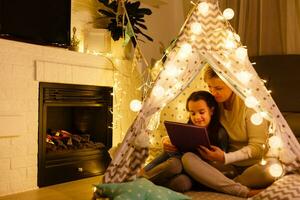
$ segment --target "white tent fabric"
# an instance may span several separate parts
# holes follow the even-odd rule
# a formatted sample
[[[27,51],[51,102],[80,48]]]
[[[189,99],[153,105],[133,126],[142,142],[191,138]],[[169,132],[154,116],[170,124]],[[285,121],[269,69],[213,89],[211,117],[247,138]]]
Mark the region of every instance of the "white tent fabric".
[[[149,139],[147,126],[153,114],[160,110],[182,92],[187,85],[194,79],[204,66],[208,63],[231,89],[244,100],[254,100],[253,108],[259,113],[263,113],[264,118],[270,121],[270,136],[275,135],[280,137],[283,142],[283,147],[279,154],[279,158],[285,166],[285,171],[294,171],[300,168],[300,146],[292,132],[263,83],[255,71],[247,56],[243,58],[244,49],[232,29],[229,23],[224,18],[219,9],[217,0],[204,0],[198,2],[191,13],[178,38],[173,49],[169,53],[163,69],[158,76],[149,95],[144,100],[143,105],[134,122],[128,131],[114,158],[105,172],[103,182],[108,183],[129,181],[134,179],[137,172],[144,162],[148,155],[148,151]],[[195,32],[195,27],[199,29],[202,32]]]

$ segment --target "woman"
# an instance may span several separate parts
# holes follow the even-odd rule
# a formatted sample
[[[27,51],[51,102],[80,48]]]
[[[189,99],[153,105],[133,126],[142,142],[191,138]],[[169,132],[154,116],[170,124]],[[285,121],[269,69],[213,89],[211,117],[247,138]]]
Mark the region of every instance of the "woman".
[[[190,178],[186,175],[182,173],[183,167],[180,159],[182,154],[177,149],[174,145],[172,145],[168,137],[165,137],[162,142],[163,142],[164,152],[150,163],[144,168],[143,176],[149,179],[153,182],[158,185],[162,185],[170,188],[176,191],[181,192],[188,191],[192,186],[192,182]],[[227,139],[226,139],[227,135],[223,128],[221,128],[219,121],[219,110],[218,105],[213,96],[209,92],[203,91],[198,91],[191,94],[187,100],[186,108],[189,113],[189,119],[188,123],[193,124],[200,127],[206,127],[208,131],[210,140],[212,144],[217,145],[226,150]],[[223,143],[219,145],[219,141],[223,141]]]
[[[217,147],[213,147],[213,151],[201,146],[198,150],[202,158],[193,153],[187,153],[182,157],[182,161],[185,171],[196,181],[218,191],[242,197],[248,197],[253,195],[261,190],[252,190],[249,188],[261,188],[269,185],[275,180],[269,174],[266,167],[258,164],[265,152],[263,147],[267,141],[268,125],[265,120],[261,125],[255,125],[251,123],[250,118],[255,111],[245,106],[244,102],[237,96],[233,92],[217,75],[211,68],[207,68],[204,75],[205,80],[208,85],[210,91],[219,104],[220,110],[220,121],[222,125],[226,130],[229,136],[228,153]],[[205,161],[217,162],[223,164],[232,166],[236,170],[237,176],[232,180],[223,175],[218,169],[210,165]]]

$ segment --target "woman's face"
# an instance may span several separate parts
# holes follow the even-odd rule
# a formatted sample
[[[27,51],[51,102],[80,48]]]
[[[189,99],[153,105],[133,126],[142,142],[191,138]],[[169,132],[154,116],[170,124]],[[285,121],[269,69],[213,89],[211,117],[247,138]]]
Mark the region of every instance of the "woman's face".
[[[215,98],[215,99],[218,103],[222,103],[228,101],[231,96],[233,92],[232,91],[220,78],[216,77],[215,78],[211,78],[207,80],[206,81],[206,82],[211,93]]]
[[[207,127],[209,124],[211,120],[211,117],[213,113],[213,108],[209,108],[207,104],[204,100],[199,100],[197,101],[189,101],[188,103],[188,107],[190,115],[190,118],[193,124],[200,127]]]

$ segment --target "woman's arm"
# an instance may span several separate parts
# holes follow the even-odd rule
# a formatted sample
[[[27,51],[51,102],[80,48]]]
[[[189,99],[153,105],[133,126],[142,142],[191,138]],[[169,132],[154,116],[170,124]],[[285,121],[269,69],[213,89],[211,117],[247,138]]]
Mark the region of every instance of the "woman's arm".
[[[225,153],[225,164],[229,164],[234,162],[241,161],[249,159],[259,159],[263,156],[264,152],[263,145],[266,144],[268,133],[268,122],[265,120],[263,120],[262,124],[258,125],[254,125],[251,121],[251,116],[256,112],[252,109],[247,108],[245,116],[246,133],[248,138],[248,144],[239,150],[233,152],[227,153]]]

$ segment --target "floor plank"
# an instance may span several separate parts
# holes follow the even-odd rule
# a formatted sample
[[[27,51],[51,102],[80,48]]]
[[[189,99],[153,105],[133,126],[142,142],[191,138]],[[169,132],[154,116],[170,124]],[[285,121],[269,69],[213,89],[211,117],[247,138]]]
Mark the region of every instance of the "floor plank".
[[[29,191],[15,194],[2,197],[0,197],[0,200],[89,200],[92,198],[93,192],[93,184],[98,184],[101,180],[100,176],[95,176],[97,177],[88,178],[70,182],[55,185],[41,188],[36,190]]]

